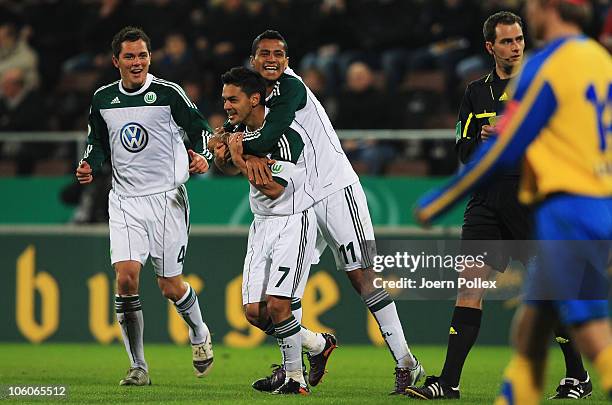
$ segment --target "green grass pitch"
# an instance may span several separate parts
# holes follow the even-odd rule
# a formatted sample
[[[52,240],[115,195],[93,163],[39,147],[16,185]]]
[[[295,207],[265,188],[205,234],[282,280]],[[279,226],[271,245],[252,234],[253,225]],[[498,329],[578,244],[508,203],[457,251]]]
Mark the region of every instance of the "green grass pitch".
[[[278,348],[268,345],[253,349],[237,349],[215,346],[215,364],[210,376],[198,380],[191,372],[190,348],[183,346],[149,344],[145,348],[153,385],[149,387],[119,387],[118,382],[128,368],[127,358],[122,345],[103,346],[92,344],[51,344],[35,345],[2,343],[0,347],[0,384],[5,394],[7,385],[68,385],[68,396],[64,400],[54,401],[48,397],[6,400],[0,402],[33,403],[53,402],[86,404],[171,403],[177,404],[204,403],[225,403],[240,404],[265,403],[290,404],[294,403],[315,404],[381,404],[418,402],[407,398],[386,396],[393,385],[393,363],[386,349],[369,346],[340,346],[333,354],[328,367],[329,372],[321,384],[313,389],[310,397],[276,397],[255,391],[249,386],[253,380],[269,373],[270,364],[279,362]],[[491,404],[498,390],[503,369],[512,353],[507,347],[485,347],[476,345],[465,365],[461,387],[462,399],[452,403],[465,404]],[[445,348],[437,346],[416,346],[412,348],[429,373],[439,373],[445,354]],[[551,393],[563,374],[563,363],[560,351],[553,347],[550,353],[546,393]],[[585,404],[606,404],[598,386],[592,398],[581,402]],[[554,404],[570,404],[574,401],[558,401]]]

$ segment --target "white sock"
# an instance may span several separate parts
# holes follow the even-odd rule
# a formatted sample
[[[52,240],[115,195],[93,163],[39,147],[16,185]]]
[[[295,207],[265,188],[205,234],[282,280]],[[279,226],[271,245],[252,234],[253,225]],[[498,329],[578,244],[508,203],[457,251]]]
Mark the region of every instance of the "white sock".
[[[209,330],[202,317],[197,296],[195,292],[188,283],[185,283],[187,290],[183,296],[179,300],[174,303],[177,311],[185,321],[189,327],[189,337],[192,345],[200,344],[206,341],[210,336]]]
[[[381,289],[375,291],[367,297],[363,299],[379,325],[381,332],[398,367],[403,368],[407,367],[411,368],[416,366],[417,362],[411,353],[405,339],[404,333],[397,312],[395,304],[385,290]]]
[[[323,351],[325,347],[326,341],[321,333],[316,333],[302,326],[300,331],[302,346],[310,355],[315,355],[319,354]]]
[[[297,382],[302,386],[306,386],[308,384],[306,384],[302,370],[298,370],[296,371],[286,371],[286,377],[285,382],[289,381],[289,379],[292,379]]]
[[[302,310],[301,299],[296,297],[293,297],[291,301],[291,310],[293,315],[299,324],[301,324],[302,320]]]
[[[115,295],[115,305],[116,315],[121,328],[121,331],[125,347],[131,363],[132,368],[138,367],[148,371],[148,366],[145,360],[144,353],[143,335],[144,323],[141,304],[138,295],[126,296]]]
[[[292,314],[289,318],[275,325],[276,336],[283,358],[283,363],[286,373],[286,382],[291,378],[303,385],[306,385],[302,372],[302,347],[300,326]]]

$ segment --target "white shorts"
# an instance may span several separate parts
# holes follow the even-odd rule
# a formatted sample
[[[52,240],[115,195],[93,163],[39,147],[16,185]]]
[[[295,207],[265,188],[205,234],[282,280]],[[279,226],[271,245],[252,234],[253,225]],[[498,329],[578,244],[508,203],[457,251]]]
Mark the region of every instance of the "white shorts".
[[[117,195],[112,189],[109,195],[109,219],[111,254],[111,260],[112,264],[122,261],[134,260],[144,265],[150,254],[156,275],[163,277],[173,277],[181,274],[188,242],[189,222],[189,203],[185,187],[182,185],[176,189],[162,193],[139,197],[125,197]]]
[[[244,264],[242,285],[243,305],[253,303],[265,301],[267,295],[301,298],[307,281],[315,247],[317,229],[315,216],[312,208],[301,213],[288,216],[280,216],[268,217],[256,216],[249,230],[247,251]]]
[[[374,232],[368,208],[366,196],[359,181],[332,194],[314,205],[314,209],[319,229],[315,254],[313,264],[318,263],[318,259],[323,252],[326,246],[330,246],[335,257],[336,265],[339,270],[351,271],[357,269],[365,269],[371,267],[373,263],[373,258],[376,254]]]

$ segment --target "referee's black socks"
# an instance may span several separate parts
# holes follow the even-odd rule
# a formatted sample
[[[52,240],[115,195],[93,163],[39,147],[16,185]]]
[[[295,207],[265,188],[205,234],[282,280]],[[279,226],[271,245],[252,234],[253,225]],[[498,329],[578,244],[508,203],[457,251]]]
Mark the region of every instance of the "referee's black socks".
[[[444,367],[440,376],[440,380],[444,383],[453,387],[458,387],[461,374],[464,363],[467,356],[478,336],[482,317],[482,310],[473,308],[463,307],[455,307],[451,322],[446,357]]]
[[[584,367],[580,353],[577,350],[574,345],[570,340],[568,331],[563,326],[559,326],[554,330],[556,339],[563,353],[566,367],[566,378],[574,378],[582,382],[586,381],[587,377],[587,373]]]

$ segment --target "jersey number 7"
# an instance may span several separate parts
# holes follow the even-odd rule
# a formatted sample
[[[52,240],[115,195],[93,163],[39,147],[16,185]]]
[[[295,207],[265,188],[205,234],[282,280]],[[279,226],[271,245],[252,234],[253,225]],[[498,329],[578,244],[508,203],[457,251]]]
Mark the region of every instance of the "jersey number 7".
[[[279,266],[278,271],[282,272],[283,274],[280,279],[275,286],[275,288],[279,287],[283,282],[288,275],[290,270],[290,268],[281,266]]]

